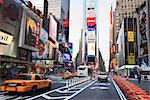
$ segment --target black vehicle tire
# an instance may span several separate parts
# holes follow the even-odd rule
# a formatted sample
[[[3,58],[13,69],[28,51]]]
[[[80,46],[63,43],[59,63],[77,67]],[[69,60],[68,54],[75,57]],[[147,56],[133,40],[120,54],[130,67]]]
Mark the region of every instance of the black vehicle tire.
[[[34,92],[36,92],[37,88],[37,86],[33,86],[31,91]]]

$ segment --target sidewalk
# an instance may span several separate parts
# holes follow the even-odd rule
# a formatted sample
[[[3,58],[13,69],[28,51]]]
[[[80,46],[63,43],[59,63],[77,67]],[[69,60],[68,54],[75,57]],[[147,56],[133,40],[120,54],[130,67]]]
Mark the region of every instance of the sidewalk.
[[[143,89],[144,90],[146,90],[150,96],[150,80],[141,80],[141,83],[139,85],[138,80],[139,79],[135,79],[129,78],[128,81]]]

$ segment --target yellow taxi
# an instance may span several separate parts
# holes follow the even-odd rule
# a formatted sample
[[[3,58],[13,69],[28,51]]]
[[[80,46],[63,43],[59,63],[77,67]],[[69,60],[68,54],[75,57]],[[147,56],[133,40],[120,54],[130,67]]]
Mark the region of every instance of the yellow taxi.
[[[62,80],[63,79],[67,79],[72,77],[72,76],[71,72],[67,71],[63,73],[61,73]]]
[[[39,74],[21,74],[17,75],[14,79],[4,81],[2,86],[0,88],[1,91],[16,92],[27,92],[31,91],[34,92],[39,89],[46,88],[51,88],[52,82],[51,80],[48,80],[41,75]]]

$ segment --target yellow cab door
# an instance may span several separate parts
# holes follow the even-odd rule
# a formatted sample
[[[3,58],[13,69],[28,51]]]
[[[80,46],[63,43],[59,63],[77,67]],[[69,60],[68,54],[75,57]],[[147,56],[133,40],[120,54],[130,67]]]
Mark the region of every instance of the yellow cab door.
[[[35,81],[37,84],[37,89],[43,88],[44,86],[43,85],[43,81],[39,75],[35,75]]]

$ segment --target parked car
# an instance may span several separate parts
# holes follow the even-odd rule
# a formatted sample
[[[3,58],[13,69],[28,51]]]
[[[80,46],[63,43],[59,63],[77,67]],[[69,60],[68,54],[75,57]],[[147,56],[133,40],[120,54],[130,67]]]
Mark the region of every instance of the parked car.
[[[98,81],[103,81],[103,80],[107,82],[108,80],[108,73],[106,72],[100,72],[98,76]]]
[[[52,82],[52,81],[45,78],[41,75],[39,74],[20,74],[15,77],[14,78],[14,79],[4,81],[2,86],[0,88],[1,91],[16,92],[27,92],[31,91],[34,92],[39,89],[42,89],[48,87],[46,88],[51,88]]]

